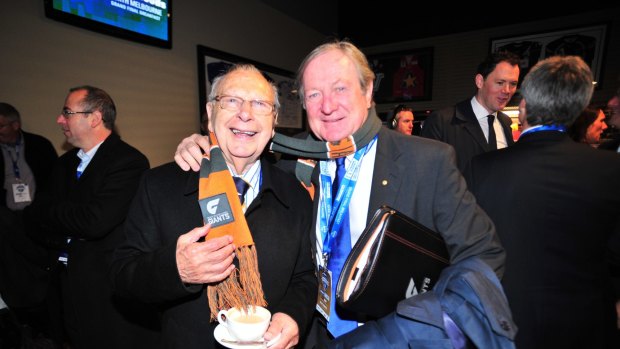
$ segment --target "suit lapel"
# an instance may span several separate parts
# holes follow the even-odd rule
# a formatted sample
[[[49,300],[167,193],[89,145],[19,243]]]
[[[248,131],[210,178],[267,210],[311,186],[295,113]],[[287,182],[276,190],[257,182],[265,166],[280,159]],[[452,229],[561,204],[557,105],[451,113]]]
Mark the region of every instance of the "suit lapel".
[[[370,222],[376,210],[383,205],[394,206],[398,199],[399,190],[403,181],[406,177],[404,165],[398,162],[398,158],[401,156],[402,152],[396,139],[397,133],[382,127],[378,137],[376,148],[377,147],[373,172],[369,205],[368,207],[367,222]],[[320,171],[318,162],[314,169],[311,180],[315,187],[315,195],[313,204],[312,239],[316,239],[316,230],[319,201],[321,188],[319,179]],[[313,255],[316,255],[316,244],[313,244]]]
[[[119,136],[113,133],[107,137],[101,145],[88,165],[80,177],[78,182],[82,182],[86,180],[91,176],[97,173],[100,173],[101,169],[106,167],[108,162],[107,159],[110,154],[111,154],[115,144],[120,140]],[[75,167],[76,169],[80,161],[76,154],[76,158],[77,158]]]
[[[512,119],[507,115],[501,112],[498,112],[498,117],[497,118],[501,125],[506,138],[507,145],[509,146],[514,144],[514,140],[513,139],[511,126],[512,122]]]
[[[401,155],[402,151],[398,144],[396,137],[398,134],[383,128],[379,131],[373,174],[372,183],[367,218],[367,222],[369,222],[378,208],[383,205],[387,205],[393,207],[397,201],[401,185],[404,178],[404,166],[398,160]]]
[[[466,100],[457,104],[455,110],[455,116],[461,123],[461,125],[483,149],[488,149],[488,143],[485,137],[478,121],[473,111],[470,100]]]
[[[74,149],[67,152],[69,153],[67,162],[63,164],[63,170],[65,174],[58,177],[67,188],[62,188],[58,187],[61,183],[55,183],[56,188],[62,197],[69,195],[73,195],[74,192],[79,192],[77,188],[79,183],[77,176],[77,168],[80,162],[80,160],[77,155],[78,149]]]

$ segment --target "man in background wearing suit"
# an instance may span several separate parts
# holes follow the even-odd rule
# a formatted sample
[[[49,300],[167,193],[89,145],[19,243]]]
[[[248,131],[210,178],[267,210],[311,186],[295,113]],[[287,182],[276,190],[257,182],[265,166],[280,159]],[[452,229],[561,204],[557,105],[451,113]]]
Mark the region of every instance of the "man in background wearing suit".
[[[456,152],[458,168],[463,172],[472,157],[485,152],[506,147],[514,144],[511,127],[512,119],[501,111],[509,102],[516,91],[519,77],[519,57],[506,51],[489,55],[483,62],[479,64],[475,78],[475,83],[478,90],[475,96],[450,107],[433,112],[425,121],[421,132],[421,136],[438,140],[452,145]]]
[[[401,104],[396,106],[393,112],[393,116],[391,120],[388,124],[389,128],[406,135],[412,135],[414,130],[414,123],[415,117],[411,108],[405,105]]]
[[[518,328],[516,343],[518,348],[620,348],[615,340],[616,318],[610,271],[620,267],[620,155],[611,152],[599,151],[575,142],[566,134],[566,130],[580,114],[589,102],[593,92],[592,73],[584,61],[578,56],[553,56],[537,63],[524,79],[521,89],[523,97],[519,106],[519,118],[525,129],[515,146],[475,157],[467,174],[469,184],[480,205],[493,220],[507,255],[505,276],[502,282]]]
[[[388,205],[441,234],[445,240],[453,263],[477,255],[501,276],[503,269],[504,253],[489,218],[476,204],[456,166],[454,150],[445,144],[419,137],[411,137],[383,128],[372,104],[374,75],[363,53],[350,42],[336,41],[317,46],[302,62],[299,72],[299,95],[306,111],[313,136],[304,140],[297,154],[305,156],[304,149],[326,149],[326,144],[336,146],[344,140],[353,138],[356,142],[356,151],[346,156],[338,154],[318,162],[310,175],[315,188],[312,238],[316,263],[322,276],[330,278],[332,286],[337,283],[341,267],[332,267],[325,257],[333,258],[334,252],[344,246],[353,246],[378,208],[383,205]],[[357,328],[358,323],[355,318],[342,312],[340,307],[330,308],[334,303],[326,302],[329,309],[321,308],[315,315],[315,321],[306,347],[326,347],[330,339]],[[192,135],[179,145],[175,159],[183,169],[198,171],[201,157],[200,147],[208,150],[208,140],[199,135]],[[342,224],[349,227],[338,232],[332,244],[324,244],[325,233],[332,224],[320,211],[330,206],[335,195],[334,205],[340,217],[349,217]],[[347,178],[356,178],[356,182],[331,187],[342,164]],[[277,135],[273,141],[284,146],[296,147]],[[351,191],[350,200],[335,194]],[[346,257],[348,251],[339,251],[340,256]],[[349,200],[349,204],[337,205],[343,200]],[[323,313],[329,313],[329,322],[324,318]],[[327,245],[333,250],[326,253]]]
[[[76,147],[60,157],[51,175],[52,187],[50,196],[37,201],[25,211],[30,232],[44,240],[60,240],[66,253],[60,258],[55,255],[62,263],[57,263],[64,324],[73,349],[152,347],[151,343],[155,344],[154,333],[135,323],[127,316],[138,317],[144,314],[139,304],[133,304],[130,309],[128,302],[113,297],[108,274],[109,263],[114,249],[123,239],[122,227],[131,201],[135,195],[141,174],[150,167],[148,161],[143,154],[123,141],[113,130],[116,117],[116,107],[110,96],[103,90],[90,86],[81,86],[70,89],[61,112],[56,120],[64,134],[68,143]]]
[[[58,156],[51,142],[42,136],[23,131],[21,127],[21,118],[17,109],[8,103],[0,103],[0,172],[3,180],[0,203],[0,294],[20,324],[23,338],[30,336],[27,332],[31,331],[33,337],[43,333],[46,337],[50,335],[50,323],[45,303],[49,280],[49,276],[47,252],[45,248],[33,242],[24,232],[22,217],[23,209],[30,204],[38,194],[49,190],[49,175]]]

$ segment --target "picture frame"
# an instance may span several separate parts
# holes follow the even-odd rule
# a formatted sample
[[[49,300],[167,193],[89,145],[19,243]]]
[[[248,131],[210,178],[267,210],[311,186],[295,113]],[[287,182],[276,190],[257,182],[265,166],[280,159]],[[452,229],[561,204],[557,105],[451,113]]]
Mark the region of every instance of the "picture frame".
[[[281,105],[279,110],[276,128],[281,132],[289,134],[299,132],[303,127],[303,118],[302,107],[295,88],[295,82],[294,73],[286,70],[275,67],[249,59],[201,45],[197,45],[198,80],[199,86],[199,118],[205,115],[207,101],[213,79],[224,72],[232,65],[238,63],[249,63],[254,65],[266,75],[278,88],[279,100]]]
[[[421,101],[432,100],[433,62],[433,47],[424,47],[426,48],[411,49],[409,50],[367,55],[368,61],[376,76],[374,83],[373,90],[374,99],[377,104]]]
[[[598,24],[590,26],[517,36],[490,39],[490,52],[496,52],[504,50],[515,53],[521,58],[520,67],[519,86],[527,73],[538,61],[554,55],[579,55],[590,67],[599,88],[601,84],[601,74],[607,37],[607,24]]]

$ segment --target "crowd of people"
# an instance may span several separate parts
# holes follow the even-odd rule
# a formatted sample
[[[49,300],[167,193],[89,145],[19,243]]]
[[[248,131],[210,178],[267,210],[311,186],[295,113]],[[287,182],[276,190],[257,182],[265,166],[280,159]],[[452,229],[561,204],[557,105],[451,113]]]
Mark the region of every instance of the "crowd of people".
[[[277,87],[251,64],[235,64],[213,81],[202,123],[202,133],[189,136],[178,145],[173,162],[150,169],[146,156],[122,140],[115,131],[116,107],[111,97],[101,89],[87,85],[70,88],[57,122],[73,149],[58,157],[50,141],[22,130],[18,111],[8,103],[0,103],[0,138],[5,198],[0,206],[0,295],[8,307],[10,320],[31,331],[27,339],[52,348],[219,348],[213,316],[225,304],[263,304],[273,315],[264,339],[273,342],[272,348],[375,348],[379,346],[429,348],[441,343],[455,347],[534,348],[617,348],[620,343],[615,302],[620,299],[620,172],[618,95],[590,115],[587,108],[593,93],[592,74],[585,61],[575,56],[544,58],[522,80],[519,120],[524,130],[518,142],[513,142],[509,116],[501,112],[516,92],[520,73],[518,56],[504,52],[489,55],[479,66],[473,80],[478,90],[472,98],[432,113],[417,136],[412,108],[398,105],[386,129],[377,115],[372,97],[375,76],[363,52],[349,41],[334,41],[317,46],[301,63],[297,78],[298,94],[307,115],[309,132],[294,138],[275,133],[280,105]],[[374,319],[348,311],[334,298],[343,263],[375,212],[384,204],[442,235],[452,264],[437,281],[441,288],[401,301],[386,318]],[[266,148],[282,154],[276,164],[264,157]],[[428,308],[423,318],[413,309]],[[598,149],[578,143],[602,144]],[[7,321],[0,316],[0,331]]]

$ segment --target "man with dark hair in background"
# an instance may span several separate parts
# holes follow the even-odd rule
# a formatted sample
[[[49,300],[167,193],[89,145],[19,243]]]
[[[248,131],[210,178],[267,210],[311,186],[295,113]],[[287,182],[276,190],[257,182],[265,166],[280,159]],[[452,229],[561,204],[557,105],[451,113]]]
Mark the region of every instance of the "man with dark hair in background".
[[[113,131],[116,118],[116,107],[110,96],[103,90],[90,86],[80,86],[71,89],[56,120],[64,134],[68,143],[75,147],[60,157],[51,174],[52,189],[49,196],[35,202],[25,210],[26,222],[30,234],[61,249],[62,254],[54,254],[56,275],[59,279],[62,308],[62,319],[69,338],[71,347],[75,349],[143,348],[154,348],[157,344],[156,332],[141,325],[146,316],[154,325],[158,322],[156,313],[135,301],[130,302],[113,296],[108,271],[113,250],[123,241],[122,227],[131,201],[135,195],[141,174],[149,168],[149,162],[143,154],[125,142]]]
[[[516,92],[519,75],[519,57],[512,53],[505,51],[489,55],[478,67],[475,77],[475,83],[478,90],[475,96],[450,107],[433,112],[425,121],[421,132],[421,136],[438,140],[452,145],[456,150],[458,168],[463,172],[472,157],[485,152],[506,147],[514,144],[511,127],[512,122],[509,116],[501,112]]]
[[[411,108],[405,105],[401,104],[394,109],[393,116],[388,126],[392,129],[398,132],[402,133],[406,135],[412,135],[414,128],[414,119],[415,117]]]

